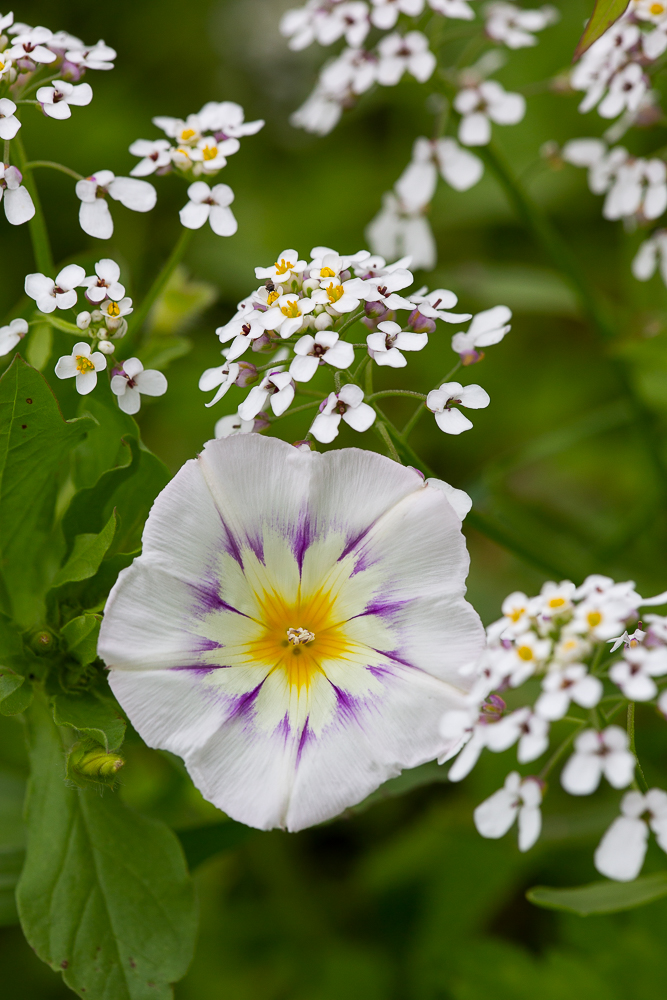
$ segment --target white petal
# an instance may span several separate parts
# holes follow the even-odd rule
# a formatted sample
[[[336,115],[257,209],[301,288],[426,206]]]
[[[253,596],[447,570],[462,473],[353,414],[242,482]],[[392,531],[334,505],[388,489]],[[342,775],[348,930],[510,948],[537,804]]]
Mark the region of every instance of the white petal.
[[[376,419],[376,411],[369,405],[362,402],[356,407],[347,409],[343,416],[343,420],[356,431],[360,432],[364,432],[370,428]]]
[[[199,229],[205,224],[209,216],[211,206],[207,204],[201,204],[190,200],[179,212],[180,221],[185,228],[192,229]]]
[[[109,239],[113,234],[113,220],[105,199],[97,197],[93,202],[82,201],[79,212],[79,219],[82,230],[87,234],[100,239]]]
[[[134,380],[140,393],[152,396],[159,396],[164,394],[167,390],[168,385],[167,380],[163,373],[156,370],[145,370],[134,376]]]
[[[601,874],[618,881],[633,881],[641,871],[647,847],[648,827],[642,820],[621,816],[614,821],[603,837],[595,853],[595,866]]]
[[[79,394],[85,395],[93,391],[97,383],[97,371],[89,371],[84,373],[77,373],[76,378],[76,389]]]
[[[209,219],[210,227],[216,235],[227,237],[234,235],[237,231],[238,225],[232,210],[227,207],[222,207],[214,204],[211,208]]]
[[[315,418],[311,426],[310,431],[318,442],[322,443],[331,443],[338,435],[341,418],[341,414],[328,414],[320,413]]]
[[[4,204],[7,221],[12,225],[20,225],[28,221],[34,217],[35,213],[35,208],[28,190],[23,185],[13,190],[6,190],[4,197]]]
[[[463,520],[472,507],[472,500],[466,492],[453,487],[449,484],[441,480],[433,478],[426,479],[426,484],[431,487],[440,490],[445,496],[459,518]]]
[[[581,753],[574,753],[569,758],[561,774],[561,784],[568,793],[574,795],[583,795],[590,794],[596,790],[599,784],[602,772],[601,758],[595,754]]]
[[[116,177],[108,187],[109,195],[127,208],[139,212],[148,212],[156,205],[157,193],[153,185],[145,181],[129,177]]]
[[[483,837],[497,839],[505,835],[512,825],[517,815],[518,807],[516,795],[506,789],[502,788],[478,806],[473,813],[476,828]]]
[[[137,388],[131,387],[127,387],[123,394],[118,396],[118,404],[120,409],[131,416],[138,412],[141,406],[141,398],[140,393]]]
[[[523,852],[527,851],[533,846],[539,837],[542,825],[542,820],[540,808],[525,806],[519,810],[518,823],[518,842],[519,850]]]
[[[480,146],[488,144],[491,138],[491,129],[489,121],[486,115],[480,112],[476,112],[462,118],[459,126],[458,135],[459,140],[463,145],[470,146]]]
[[[445,410],[435,413],[436,422],[439,428],[446,433],[450,434],[457,435],[469,429],[473,426],[472,422],[455,407],[450,410]]]

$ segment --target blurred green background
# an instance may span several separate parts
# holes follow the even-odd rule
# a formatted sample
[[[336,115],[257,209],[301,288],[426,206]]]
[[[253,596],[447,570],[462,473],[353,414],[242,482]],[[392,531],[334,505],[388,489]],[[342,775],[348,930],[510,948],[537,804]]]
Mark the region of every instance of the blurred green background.
[[[614,810],[619,795],[602,792],[583,802],[568,799],[554,786],[546,802],[545,836],[528,856],[519,855],[513,833],[498,843],[481,840],[473,829],[471,809],[500,785],[515,760],[512,752],[488,757],[462,788],[437,780],[398,798],[380,794],[375,804],[319,829],[295,835],[250,833],[241,845],[206,862],[196,871],[203,914],[194,966],[175,990],[178,1000],[456,1000],[584,997],[588,1000],[650,1000],[663,994],[667,901],[614,917],[581,919],[535,909],[523,897],[532,884],[571,885],[595,879],[591,853]],[[593,570],[636,580],[641,593],[661,591],[667,583],[665,485],[656,474],[613,367],[618,361],[656,422],[663,459],[667,388],[667,295],[658,277],[643,286],[631,277],[629,264],[642,236],[601,219],[601,200],[588,193],[584,171],[553,168],[538,155],[543,142],[603,133],[598,115],[579,116],[576,98],[535,85],[566,68],[592,2],[565,0],[560,24],[542,33],[538,47],[513,53],[496,77],[509,89],[527,88],[529,110],[521,126],[494,129],[498,149],[569,242],[586,277],[606,296],[619,336],[605,344],[582,317],[574,294],[517,219],[493,175],[463,195],[440,184],[430,217],[440,250],[437,270],[416,280],[454,289],[467,312],[504,302],[515,311],[513,331],[462,379],[479,382],[491,393],[491,407],[474,415],[475,429],[459,438],[444,437],[425,416],[412,443],[444,479],[473,493],[477,506],[513,537],[577,581]],[[126,149],[135,138],[158,138],[152,115],[186,116],[210,100],[234,99],[268,124],[258,136],[247,138],[219,178],[236,191],[237,236],[223,240],[202,229],[188,253],[182,299],[216,300],[184,331],[193,349],[168,367],[169,393],[141,410],[140,421],[147,444],[175,471],[212,436],[215,420],[239,404],[235,389],[211,412],[196,384],[203,369],[221,362],[214,330],[254,284],[254,266],[268,264],[287,246],[304,254],[319,243],[350,253],[364,246],[364,229],[408,161],[413,139],[434,129],[430,88],[411,81],[367,95],[330,136],[320,139],[293,130],[287,119],[311,88],[323,50],[291,53],[277,31],[283,0],[118,0],[112,5],[41,0],[15,8],[15,19],[71,31],[91,43],[102,37],[120,53],[113,73],[89,73],[95,101],[62,123],[25,111],[23,133],[30,157],[57,160],[85,174],[105,167],[126,175],[135,162]],[[158,208],[147,217],[113,206],[116,230],[109,244],[91,240],[80,231],[72,180],[40,170],[38,182],[57,259],[88,264],[105,255],[121,261],[128,293],[140,299],[179,235],[178,209],[185,203],[185,184],[177,177],[157,178]],[[221,818],[201,800],[176,763],[130,737],[122,793],[131,804],[181,827]],[[545,573],[468,528],[472,562],[469,596],[487,623],[498,616],[501,599],[512,589],[538,590]],[[0,929],[0,967],[6,1000],[48,1000],[71,995],[11,928]],[[26,226],[12,231],[1,220],[0,316],[18,305],[25,274],[34,269]],[[0,722],[3,800],[19,811],[25,771],[20,724],[11,719]],[[406,386],[429,386],[453,361],[447,328],[407,368]],[[664,765],[667,731],[649,710],[639,710],[639,755]],[[624,139],[634,153],[654,150],[665,143],[662,128],[635,132]],[[57,384],[66,416],[77,410],[73,385]],[[302,438],[308,425],[295,416],[284,423],[286,440]],[[47,376],[66,341],[56,336]],[[660,853],[649,855],[646,872],[665,865]],[[343,431],[336,445],[357,445],[354,433]],[[177,295],[162,320],[173,326]],[[665,774],[655,763],[649,785]],[[400,421],[410,411],[386,407]],[[442,50],[454,60],[458,43]]]

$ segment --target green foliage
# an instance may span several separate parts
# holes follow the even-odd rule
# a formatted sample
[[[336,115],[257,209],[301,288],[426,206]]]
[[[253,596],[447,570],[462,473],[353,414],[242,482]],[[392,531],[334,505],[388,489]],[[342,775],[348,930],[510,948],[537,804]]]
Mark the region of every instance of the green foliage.
[[[588,48],[610,27],[624,14],[629,5],[629,0],[595,0],[594,10],[574,53],[574,60],[579,59]]]
[[[583,916],[605,913],[615,913],[641,906],[667,896],[667,872],[660,872],[653,875],[641,877],[632,882],[624,883],[609,881],[601,881],[574,888],[554,888],[538,886],[531,889],[526,893],[529,901],[539,906],[551,909],[563,910]]]
[[[93,424],[89,417],[64,422],[57,402],[43,376],[17,356],[0,380],[0,547],[1,573],[4,583],[0,597],[3,611],[24,626],[36,623],[43,612],[43,597],[46,590],[45,576],[48,572],[49,547],[46,540],[51,536],[58,480],[63,461]]]
[[[68,726],[91,737],[108,752],[118,749],[123,742],[126,725],[125,721],[118,711],[108,702],[102,699],[97,692],[86,691],[77,694],[60,692],[53,695],[52,702],[54,720],[58,726]]]
[[[53,586],[58,587],[65,583],[86,580],[95,575],[103,558],[110,546],[115,533],[117,524],[115,510],[104,528],[97,534],[79,534],[74,537],[73,549],[66,563],[58,572],[53,581]]]
[[[191,958],[196,922],[194,895],[177,838],[165,825],[129,811],[112,793],[100,794],[68,788],[64,782],[63,751],[59,733],[41,700],[37,700],[28,720],[31,773],[26,811],[27,855],[17,892],[19,914],[26,937],[41,958],[62,975],[65,982],[82,997],[108,997],[117,1000],[166,1000],[171,994],[170,984],[183,975]]]
[[[84,789],[94,787],[99,789],[115,787],[116,782],[116,775],[125,762],[121,756],[108,749],[104,750],[94,738],[85,738],[76,742],[67,753],[66,762],[66,781],[71,784]]]
[[[61,630],[61,635],[66,645],[67,650],[77,659],[82,666],[92,663],[96,656],[97,641],[101,622],[101,616],[93,614],[84,614],[69,621]]]

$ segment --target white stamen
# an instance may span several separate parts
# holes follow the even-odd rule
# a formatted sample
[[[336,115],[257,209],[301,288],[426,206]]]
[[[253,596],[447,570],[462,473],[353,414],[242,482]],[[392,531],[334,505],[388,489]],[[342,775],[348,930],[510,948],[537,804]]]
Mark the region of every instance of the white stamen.
[[[301,627],[300,626],[299,628],[287,628],[287,637],[289,642],[294,645],[305,644],[315,640],[315,634]]]

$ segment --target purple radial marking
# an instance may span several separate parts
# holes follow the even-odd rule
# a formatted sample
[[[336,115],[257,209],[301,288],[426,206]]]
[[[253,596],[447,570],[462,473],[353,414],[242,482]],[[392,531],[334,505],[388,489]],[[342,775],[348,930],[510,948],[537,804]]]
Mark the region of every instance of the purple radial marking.
[[[169,668],[175,671],[188,671],[199,676],[205,676],[214,671],[220,669],[229,669],[229,665],[185,665],[171,668]]]
[[[203,637],[195,637],[196,641],[196,646],[198,647],[198,651],[203,652],[210,651],[216,649],[223,648],[224,644],[214,640]]]
[[[250,535],[246,535],[246,540],[250,548],[254,553],[258,560],[265,566],[265,562],[263,544],[263,539],[259,537],[251,537]]]
[[[256,688],[242,695],[237,697],[236,702],[229,716],[227,722],[235,718],[249,715],[256,699],[263,685],[264,681],[263,679]]]
[[[402,658],[397,650],[389,651],[376,649],[376,651],[379,655],[384,656],[397,663],[412,669],[421,669],[409,661]]]
[[[243,569],[243,561],[238,542],[230,528],[226,522],[221,512],[218,510],[220,521],[226,537],[226,544],[225,549],[238,563]]]
[[[312,542],[315,535],[314,527],[307,510],[300,513],[298,522],[296,526],[296,530],[292,537],[292,548],[299,567],[299,571],[301,572],[306,551]]]
[[[371,601],[359,615],[351,616],[351,618],[356,618],[368,615],[391,616],[402,610],[404,606],[412,603],[412,599],[408,599],[391,602],[380,600],[375,601]]]
[[[354,550],[363,540],[375,525],[376,521],[374,521],[359,534],[353,538],[349,540],[343,551],[339,557],[338,561],[342,560]]]
[[[230,605],[221,598],[217,589],[219,585],[215,582],[195,584],[188,584],[197,596],[199,604],[203,605],[205,612],[211,612],[221,610],[227,610],[248,618],[247,615]]]
[[[305,721],[304,726],[299,741],[296,758],[296,765],[298,766],[300,762],[301,756],[306,745],[313,736],[312,731],[309,730],[309,717],[307,717]]]
[[[287,712],[276,728],[275,734],[283,737],[285,744],[289,738],[291,731],[289,723],[289,716]]]

